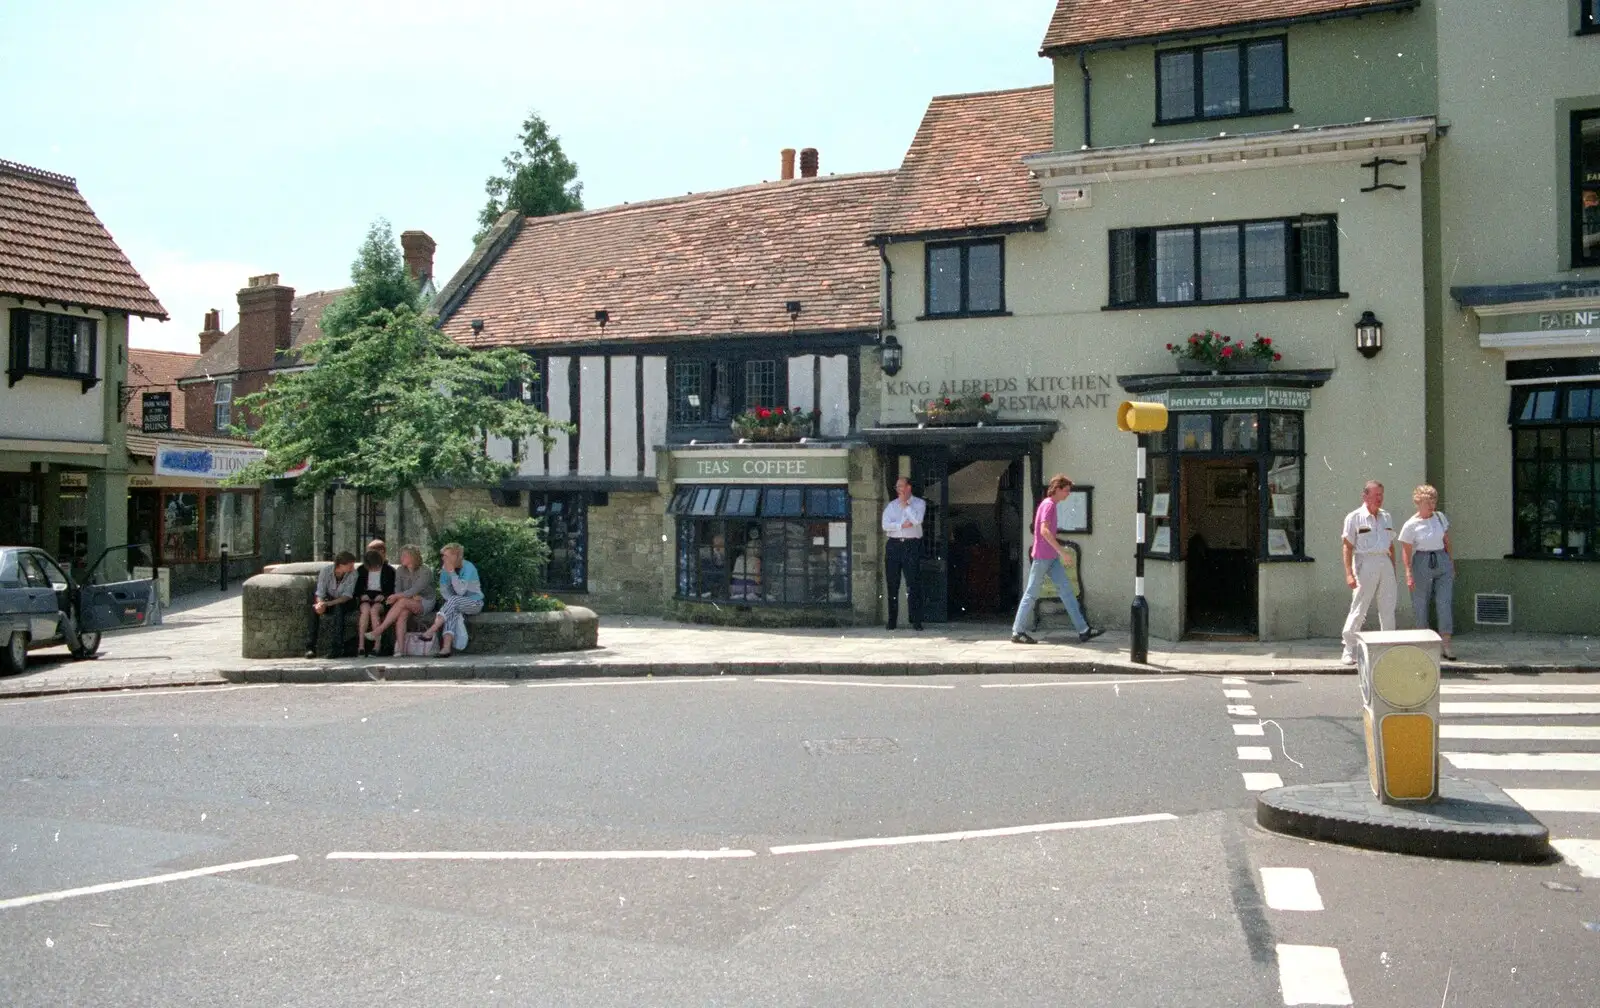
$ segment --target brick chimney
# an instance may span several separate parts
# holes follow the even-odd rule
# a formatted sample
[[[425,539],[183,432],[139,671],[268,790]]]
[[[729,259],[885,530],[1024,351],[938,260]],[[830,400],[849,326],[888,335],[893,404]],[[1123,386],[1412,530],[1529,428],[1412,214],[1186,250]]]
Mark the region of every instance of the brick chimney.
[[[433,276],[433,259],[436,243],[427,233],[419,230],[408,230],[401,233],[400,238],[405,263],[412,279],[421,285]]]
[[[792,180],[795,176],[795,160],[796,152],[794,148],[785,148],[780,151],[781,165],[780,180]]]
[[[818,176],[819,170],[819,156],[817,148],[802,148],[799,155],[800,161],[800,177],[805,178],[814,178]]]
[[[242,376],[260,378],[273,366],[275,353],[289,349],[291,337],[291,323],[294,288],[279,284],[279,274],[274,273],[249,278],[247,286],[239,291],[237,296],[240,314],[238,329],[239,369]]]
[[[220,311],[215,308],[206,312],[204,326],[199,335],[200,354],[208,354],[212,348],[224,334],[220,328]]]

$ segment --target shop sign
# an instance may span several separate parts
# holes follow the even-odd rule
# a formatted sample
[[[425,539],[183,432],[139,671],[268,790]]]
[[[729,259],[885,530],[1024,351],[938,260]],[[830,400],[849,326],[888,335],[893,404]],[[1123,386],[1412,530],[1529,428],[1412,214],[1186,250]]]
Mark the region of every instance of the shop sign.
[[[848,460],[846,452],[836,450],[827,452],[803,451],[763,452],[728,451],[718,452],[678,452],[673,454],[673,480],[680,483],[820,483],[839,484],[848,482]]]
[[[1537,318],[1539,329],[1546,330],[1582,329],[1600,327],[1600,310],[1593,309],[1589,310],[1540,313]]]
[[[942,379],[910,380],[886,379],[884,385],[886,399],[905,398],[911,411],[924,408],[928,400],[991,395],[991,407],[1002,415],[1051,414],[1074,410],[1107,408],[1116,404],[1112,375],[1099,373],[1010,376],[949,377]]]
[[[86,489],[88,485],[88,474],[84,472],[61,472],[58,484],[61,489]]]
[[[1170,411],[1198,411],[1259,409],[1306,410],[1310,408],[1311,394],[1309,390],[1266,387],[1208,389],[1178,389],[1138,395],[1139,400],[1161,403]]]
[[[171,431],[171,392],[147,392],[142,394],[141,402],[142,406],[141,427],[142,431],[147,433],[166,432]]]
[[[174,445],[157,445],[154,473],[159,476],[179,476],[218,480],[231,476],[249,464],[265,457],[265,452],[259,449],[237,448],[210,448]]]

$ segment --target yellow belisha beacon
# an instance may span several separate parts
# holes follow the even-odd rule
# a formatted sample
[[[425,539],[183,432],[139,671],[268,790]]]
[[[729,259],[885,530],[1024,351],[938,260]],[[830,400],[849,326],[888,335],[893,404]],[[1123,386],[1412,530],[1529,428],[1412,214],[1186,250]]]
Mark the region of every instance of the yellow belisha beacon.
[[[1384,804],[1428,803],[1438,798],[1439,772],[1438,732],[1441,637],[1431,630],[1363,632],[1357,634],[1364,731],[1368,755],[1370,784],[1376,797]]]

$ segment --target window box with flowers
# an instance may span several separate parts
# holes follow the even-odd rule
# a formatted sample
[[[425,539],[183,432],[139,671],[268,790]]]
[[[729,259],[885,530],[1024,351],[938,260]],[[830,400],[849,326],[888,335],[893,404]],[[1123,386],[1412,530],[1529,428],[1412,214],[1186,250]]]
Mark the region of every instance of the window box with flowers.
[[[1166,344],[1166,349],[1175,357],[1179,373],[1258,372],[1264,372],[1283,357],[1270,338],[1256,333],[1252,342],[1234,341],[1230,337],[1209,329],[1192,334],[1183,342]]]
[[[806,411],[799,407],[790,408],[761,406],[745,410],[734,418],[731,425],[733,432],[742,439],[761,442],[793,442],[812,435],[820,418],[820,410]]]
[[[981,424],[995,421],[999,415],[993,407],[993,396],[987,392],[982,394],[957,397],[945,397],[928,401],[919,409],[914,410],[915,421],[920,425],[940,425]]]

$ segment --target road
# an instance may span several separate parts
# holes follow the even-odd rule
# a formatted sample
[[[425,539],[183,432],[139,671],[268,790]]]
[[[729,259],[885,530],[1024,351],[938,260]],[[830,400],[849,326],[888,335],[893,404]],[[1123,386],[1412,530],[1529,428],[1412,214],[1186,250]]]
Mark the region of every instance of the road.
[[[1351,677],[1152,677],[720,678],[521,683],[232,687],[81,695],[0,702],[0,1004],[150,1003],[284,1005],[1266,1005],[1337,1002],[1341,983],[1357,1005],[1585,1005],[1600,1003],[1599,884],[1571,865],[1513,866],[1441,862],[1334,848],[1266,834],[1253,825],[1251,789],[1275,772],[1287,783],[1360,777],[1363,770]],[[1510,787],[1574,791],[1582,770],[1540,770],[1536,781],[1513,769],[1469,771]],[[1600,837],[1594,813],[1544,813],[1557,836]],[[1470,719],[1600,726],[1600,714]],[[1583,676],[1504,677],[1507,685],[1592,683]],[[1600,702],[1595,695],[1524,695],[1520,700]],[[1461,740],[1462,750],[1506,751],[1502,742]],[[1600,753],[1600,739],[1578,740],[1561,749]]]

